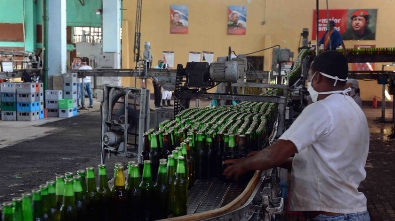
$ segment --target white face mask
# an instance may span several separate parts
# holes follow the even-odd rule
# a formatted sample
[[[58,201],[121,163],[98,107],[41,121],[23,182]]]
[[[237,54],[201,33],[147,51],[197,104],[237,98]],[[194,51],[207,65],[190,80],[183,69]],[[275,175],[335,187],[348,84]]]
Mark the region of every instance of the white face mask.
[[[316,102],[318,99],[318,95],[321,94],[329,94],[342,93],[346,95],[351,89],[349,88],[343,91],[337,90],[339,91],[332,91],[322,92],[318,92],[312,87],[312,83],[313,82],[308,82],[308,87],[307,89],[310,94],[312,101],[312,102]],[[332,76],[325,74],[321,72],[320,73],[320,74],[326,77],[331,76],[328,78],[336,79],[336,81],[334,85],[335,86],[337,82],[337,80],[343,81],[347,81],[347,79],[340,79],[336,77],[336,78]],[[311,80],[312,81],[314,78],[315,74],[314,74]]]

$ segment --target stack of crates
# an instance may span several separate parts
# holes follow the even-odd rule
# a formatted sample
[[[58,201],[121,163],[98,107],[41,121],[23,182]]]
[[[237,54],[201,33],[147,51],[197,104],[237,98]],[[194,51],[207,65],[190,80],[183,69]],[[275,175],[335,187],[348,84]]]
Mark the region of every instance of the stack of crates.
[[[59,101],[58,105],[59,107],[59,117],[63,118],[67,118],[78,115],[78,107],[77,100],[78,96],[77,91],[77,73],[67,73],[63,75],[63,100]]]
[[[45,93],[45,106],[47,114],[45,115],[48,117],[59,117],[59,108],[58,106],[59,100],[62,100],[63,94],[62,90],[46,90]]]
[[[16,90],[16,108],[17,114],[16,121],[29,121],[38,120],[44,118],[43,101],[43,89],[42,83],[30,83],[19,83],[15,84]]]
[[[10,83],[6,82],[0,84],[1,102],[1,119],[5,121],[16,121],[17,119],[17,115],[16,110],[17,112],[16,92],[16,88],[14,83]]]

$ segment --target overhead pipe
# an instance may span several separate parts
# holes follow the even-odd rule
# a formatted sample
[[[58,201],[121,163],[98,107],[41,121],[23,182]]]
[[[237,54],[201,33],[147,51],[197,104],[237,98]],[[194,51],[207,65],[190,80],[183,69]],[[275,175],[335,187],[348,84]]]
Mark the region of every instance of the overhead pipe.
[[[44,91],[47,90],[48,90],[48,74],[49,70],[48,65],[48,23],[49,19],[48,14],[48,1],[50,0],[42,0],[42,43],[43,57],[42,61],[43,65],[43,71],[44,75],[43,84]]]

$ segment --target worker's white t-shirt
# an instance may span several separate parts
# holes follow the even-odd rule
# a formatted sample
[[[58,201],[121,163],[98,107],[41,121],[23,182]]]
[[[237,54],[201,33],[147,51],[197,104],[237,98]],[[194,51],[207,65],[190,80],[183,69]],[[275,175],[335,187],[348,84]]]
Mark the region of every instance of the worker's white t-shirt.
[[[363,193],[358,192],[357,188],[366,176],[365,166],[369,148],[369,130],[366,117],[361,109],[355,101],[351,97],[341,94],[332,94],[324,99],[307,106],[291,126],[279,139],[292,141],[297,148],[298,153],[295,154],[292,165],[292,171],[290,185],[290,202],[291,210],[296,211],[323,211],[337,213],[353,213],[367,211],[367,200]]]
[[[81,70],[92,70],[92,67],[88,66],[89,65],[86,65],[82,66],[78,69]],[[87,77],[83,78],[83,83],[91,83],[91,76],[85,76]]]

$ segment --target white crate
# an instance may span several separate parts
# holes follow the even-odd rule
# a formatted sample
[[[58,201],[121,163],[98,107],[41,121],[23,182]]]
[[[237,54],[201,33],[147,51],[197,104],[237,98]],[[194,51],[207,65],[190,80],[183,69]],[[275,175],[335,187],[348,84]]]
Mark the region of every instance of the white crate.
[[[78,98],[77,90],[67,91],[65,89],[63,97],[65,98],[63,99],[70,99],[77,100]]]
[[[63,98],[63,94],[62,90],[46,90],[45,93],[45,99],[48,100],[59,100]]]
[[[17,121],[31,121],[36,120],[36,116],[38,112],[17,112]]]
[[[40,110],[44,110],[44,101],[41,101],[39,102],[40,106]]]
[[[36,83],[32,83],[28,82],[26,83],[17,83],[16,86],[16,93],[18,94],[35,93],[36,93]]]
[[[6,121],[16,121],[16,111],[2,111],[1,114],[1,120]]]
[[[17,96],[17,102],[36,102],[36,93],[18,93]]]
[[[59,118],[67,118],[72,117],[74,116],[73,112],[73,108],[69,108],[71,109],[59,109]]]
[[[46,111],[47,109],[47,117],[59,117],[59,111],[56,107],[56,109],[51,109],[47,108]]]
[[[0,88],[1,93],[16,93],[16,84],[14,83],[5,82],[0,84],[1,90]]]
[[[66,91],[77,91],[77,82],[73,82],[67,83],[69,82],[64,82],[63,85],[63,90]]]
[[[45,108],[50,109],[58,109],[58,100],[46,100],[45,104]]]
[[[63,82],[66,83],[70,83],[77,82],[77,73],[65,73],[67,74],[63,74]]]
[[[35,93],[35,102],[39,102],[44,100],[44,98],[43,93],[37,92],[39,93]]]

